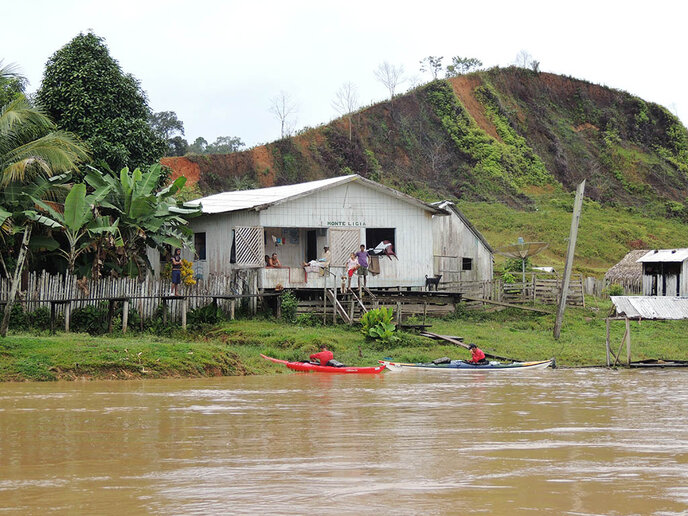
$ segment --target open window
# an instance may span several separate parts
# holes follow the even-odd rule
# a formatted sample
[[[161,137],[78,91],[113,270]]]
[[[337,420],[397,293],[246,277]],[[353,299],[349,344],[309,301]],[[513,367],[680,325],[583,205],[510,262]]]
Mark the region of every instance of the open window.
[[[395,239],[395,228],[366,228],[366,248],[370,249],[374,248],[383,242],[387,243],[387,242],[391,243],[395,252],[398,252]]]
[[[468,257],[463,257],[462,260],[462,271],[471,271],[473,268],[473,259]]]
[[[194,233],[194,247],[196,252],[196,256],[198,260],[206,260],[206,232],[200,232],[198,233]]]

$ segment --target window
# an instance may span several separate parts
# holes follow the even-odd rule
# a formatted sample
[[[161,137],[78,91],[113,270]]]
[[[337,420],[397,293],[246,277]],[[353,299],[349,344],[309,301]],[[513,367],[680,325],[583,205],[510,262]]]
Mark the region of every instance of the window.
[[[205,231],[200,233],[194,233],[194,246],[196,251],[196,255],[198,260],[206,260],[206,235]]]
[[[366,228],[366,240],[365,244],[367,249],[375,248],[379,244],[382,242],[387,241],[391,243],[395,252],[397,252],[395,237],[395,228]]]
[[[468,271],[472,270],[472,265],[473,259],[471,258],[463,257],[462,260],[462,271]]]

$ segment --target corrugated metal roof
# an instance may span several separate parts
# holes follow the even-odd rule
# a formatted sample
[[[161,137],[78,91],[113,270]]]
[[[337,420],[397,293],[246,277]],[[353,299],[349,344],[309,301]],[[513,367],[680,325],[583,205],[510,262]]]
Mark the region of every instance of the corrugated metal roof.
[[[304,196],[339,185],[355,181],[386,194],[434,213],[447,214],[445,210],[421,201],[401,192],[366,179],[358,175],[350,175],[296,184],[250,190],[245,190],[225,192],[190,201],[184,204],[190,207],[201,205],[203,214],[213,214],[251,209],[260,210],[276,204]]]
[[[688,248],[682,248],[680,249],[672,249],[652,250],[637,260],[637,262],[682,262],[688,258]]]
[[[617,315],[624,316],[629,318],[656,319],[667,319],[671,320],[688,319],[688,297],[636,296],[610,296]]]

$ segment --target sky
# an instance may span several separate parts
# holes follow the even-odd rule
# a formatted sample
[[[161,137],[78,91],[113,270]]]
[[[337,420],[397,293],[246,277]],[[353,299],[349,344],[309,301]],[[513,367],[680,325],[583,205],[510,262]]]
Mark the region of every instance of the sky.
[[[0,59],[17,65],[30,82],[29,93],[40,87],[45,64],[51,55],[81,32],[92,31],[103,39],[123,70],[139,79],[153,111],[174,111],[185,126],[185,138],[190,142],[201,136],[211,143],[219,136],[236,136],[250,147],[280,138],[280,121],[269,111],[273,100],[285,92],[298,107],[291,120],[296,130],[317,126],[340,116],[331,103],[344,82],[355,85],[361,107],[384,100],[389,94],[373,73],[383,61],[403,68],[407,81],[399,86],[400,92],[431,78],[420,72],[419,61],[427,56],[444,56],[445,65],[455,56],[479,58],[486,67],[512,65],[521,49],[540,62],[541,71],[566,75],[619,89],[667,107],[686,124],[688,120],[688,68],[685,55],[688,3],[682,1],[586,0],[571,2],[494,0],[490,2],[377,0],[337,2],[318,1],[212,0],[119,0],[115,2],[67,0],[5,1],[2,10],[4,21],[0,35]]]

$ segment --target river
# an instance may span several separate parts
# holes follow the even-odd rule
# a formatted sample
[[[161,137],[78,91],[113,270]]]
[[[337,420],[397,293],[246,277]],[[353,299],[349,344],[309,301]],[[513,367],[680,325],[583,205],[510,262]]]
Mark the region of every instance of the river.
[[[613,371],[588,369],[466,374],[426,371],[387,372],[379,376],[299,374],[195,380],[2,384],[0,392],[0,514],[328,514],[536,514],[685,514],[688,509],[688,373],[679,370]]]

